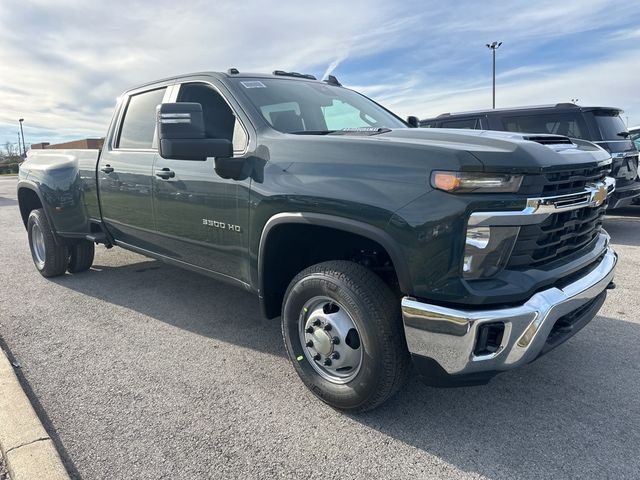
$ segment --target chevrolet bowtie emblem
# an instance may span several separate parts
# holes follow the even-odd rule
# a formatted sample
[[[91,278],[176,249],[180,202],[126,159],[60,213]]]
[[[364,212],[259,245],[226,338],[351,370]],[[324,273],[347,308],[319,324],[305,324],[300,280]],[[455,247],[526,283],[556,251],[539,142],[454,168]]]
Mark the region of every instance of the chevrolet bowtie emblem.
[[[593,200],[596,205],[597,206],[601,205],[606,200],[608,192],[607,188],[605,185],[601,185],[595,193],[594,192]]]

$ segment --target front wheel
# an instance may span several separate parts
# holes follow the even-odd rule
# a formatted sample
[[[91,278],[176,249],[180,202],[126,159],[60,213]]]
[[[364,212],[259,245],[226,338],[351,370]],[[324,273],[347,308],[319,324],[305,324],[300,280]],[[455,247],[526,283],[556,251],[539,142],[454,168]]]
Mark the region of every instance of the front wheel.
[[[67,269],[67,264],[68,254],[66,246],[56,244],[50,225],[42,209],[35,209],[29,214],[27,226],[28,238],[33,261],[38,271],[45,277],[49,277],[58,276],[64,274]]]
[[[323,401],[336,408],[353,411],[364,411],[372,409],[381,404],[397,392],[408,377],[410,362],[401,321],[399,303],[385,283],[371,271],[355,263],[344,261],[329,261],[309,267],[293,279],[285,295],[282,319],[282,332],[288,354],[298,374],[307,387]]]

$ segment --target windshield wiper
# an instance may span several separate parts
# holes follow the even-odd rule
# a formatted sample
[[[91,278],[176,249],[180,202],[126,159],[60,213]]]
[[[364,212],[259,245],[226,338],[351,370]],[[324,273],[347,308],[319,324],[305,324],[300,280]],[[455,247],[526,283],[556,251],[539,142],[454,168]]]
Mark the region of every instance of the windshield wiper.
[[[287,133],[298,135],[327,135],[331,134],[336,135],[375,135],[392,131],[388,128],[384,127],[350,127],[337,130],[311,130],[288,132]]]
[[[345,128],[331,132],[335,135],[358,135],[356,134],[365,135],[375,135],[391,131],[391,129],[384,127],[354,127],[352,128]]]
[[[330,134],[336,132],[336,130],[306,130],[308,131],[303,131],[287,132],[289,133],[299,135],[325,135]]]
[[[629,137],[630,133],[626,131],[622,131],[622,132],[617,133],[617,135],[622,137],[627,138]]]

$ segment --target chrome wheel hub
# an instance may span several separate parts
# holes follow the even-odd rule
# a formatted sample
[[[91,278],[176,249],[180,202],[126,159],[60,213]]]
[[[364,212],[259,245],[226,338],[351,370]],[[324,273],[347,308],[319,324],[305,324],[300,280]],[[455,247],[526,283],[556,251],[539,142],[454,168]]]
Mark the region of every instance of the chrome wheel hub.
[[[31,234],[32,249],[37,264],[40,269],[44,266],[46,256],[46,252],[44,236],[40,228],[37,224],[33,224]]]
[[[324,378],[334,383],[344,384],[353,379],[359,371],[362,362],[363,352],[358,331],[350,314],[345,307],[328,297],[314,297],[305,303],[300,314],[299,323],[300,339],[305,356],[315,370]]]

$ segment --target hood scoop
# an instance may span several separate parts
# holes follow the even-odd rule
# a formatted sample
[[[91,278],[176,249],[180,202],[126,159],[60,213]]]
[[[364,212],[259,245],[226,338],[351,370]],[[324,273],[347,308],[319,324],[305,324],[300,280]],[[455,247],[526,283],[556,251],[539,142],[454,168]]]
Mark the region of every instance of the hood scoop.
[[[530,135],[521,137],[524,139],[545,145],[575,145],[570,138],[564,136],[554,135]]]

